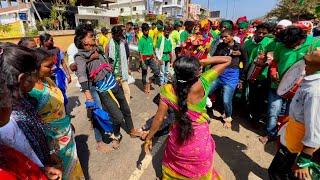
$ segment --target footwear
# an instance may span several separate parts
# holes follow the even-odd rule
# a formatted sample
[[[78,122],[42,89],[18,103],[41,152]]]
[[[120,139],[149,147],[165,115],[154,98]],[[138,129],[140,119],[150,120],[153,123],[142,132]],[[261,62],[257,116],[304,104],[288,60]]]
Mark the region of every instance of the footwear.
[[[207,97],[206,101],[206,105],[208,108],[212,108],[213,104],[211,100],[209,100],[211,99]]]
[[[96,150],[100,152],[105,153],[107,154],[112,152],[114,149],[111,144],[107,144],[103,142],[97,142],[97,145]]]

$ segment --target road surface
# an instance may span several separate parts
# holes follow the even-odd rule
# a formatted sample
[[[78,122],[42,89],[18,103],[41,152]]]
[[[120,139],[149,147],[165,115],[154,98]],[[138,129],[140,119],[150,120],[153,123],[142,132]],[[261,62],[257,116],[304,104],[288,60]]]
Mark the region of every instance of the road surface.
[[[93,131],[89,122],[86,117],[86,110],[84,106],[84,98],[76,85],[75,80],[70,85],[68,91],[69,102],[68,106],[68,110],[74,117],[72,120],[76,130],[75,138],[77,143],[78,154],[82,167],[87,179],[98,180],[132,180],[136,179],[147,180],[152,180],[157,179],[161,173],[161,160],[166,136],[163,136],[158,139],[152,153],[154,157],[144,157],[141,152],[142,141],[130,138],[123,130],[122,133],[124,137],[121,143],[120,149],[108,154],[104,154],[96,151],[96,146]],[[258,141],[259,133],[263,132],[261,128],[254,128],[247,123],[245,119],[241,119],[236,114],[234,117],[234,122],[232,130],[226,130],[220,121],[214,120],[209,124],[216,144],[216,150],[214,162],[215,167],[223,179],[229,180],[236,179],[253,179],[267,179],[267,169],[272,159],[275,152],[275,143],[270,143],[264,146]],[[140,75],[135,71],[136,83],[130,85],[132,97],[130,106],[132,110],[132,114],[135,127],[139,127],[143,125],[145,121],[152,117],[156,111],[156,105],[152,102],[152,98],[157,94],[158,88],[153,89],[151,97],[147,97],[141,90],[142,85]],[[241,112],[240,106],[236,111]],[[143,160],[141,166],[141,158]]]

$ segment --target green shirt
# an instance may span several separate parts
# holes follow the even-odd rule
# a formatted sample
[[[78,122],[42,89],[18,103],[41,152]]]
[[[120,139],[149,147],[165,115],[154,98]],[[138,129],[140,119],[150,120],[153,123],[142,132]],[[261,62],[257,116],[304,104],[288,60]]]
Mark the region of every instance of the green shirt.
[[[177,30],[173,30],[170,35],[170,37],[172,44],[173,48],[176,48],[179,44],[180,46],[180,34]]]
[[[170,39],[169,38],[165,38],[164,43],[164,48],[163,53],[164,51],[162,58],[163,61],[169,61],[170,59],[170,54],[172,51],[172,43]],[[157,48],[160,48],[162,40],[162,38],[165,36],[159,36],[158,39],[157,44]]]
[[[275,47],[276,47],[278,43],[281,43],[277,41],[275,37],[269,37],[273,40],[265,47],[265,52],[274,52],[275,51]]]
[[[273,42],[273,39],[269,37],[264,37],[262,41],[258,43],[256,43],[253,39],[253,37],[252,37],[246,41],[244,45],[244,50],[246,51],[248,59],[249,66],[251,66],[251,65],[256,57],[261,53],[264,52],[264,53],[266,52],[265,49],[269,44]],[[262,80],[267,79],[268,75],[268,67],[264,68],[260,75],[259,75],[257,79],[260,80]]]
[[[118,42],[114,41],[115,47],[115,59],[113,65],[114,71],[114,75],[117,77],[121,76],[120,73],[120,52],[119,54],[120,50],[120,46]]]
[[[184,30],[180,35],[180,39],[181,43],[185,42],[190,35],[188,31]]]
[[[302,44],[296,48],[292,49],[293,48],[286,48],[284,44],[280,43],[279,42],[275,48],[274,55],[274,59],[277,63],[279,78],[281,82],[281,80],[288,69],[294,64],[300,60],[302,60],[304,55],[308,52],[311,46],[315,49],[316,47],[320,47],[320,40],[312,37],[313,36],[308,36],[303,44]],[[279,84],[273,83],[272,84],[271,88],[277,88]]]
[[[146,55],[148,56],[153,55],[153,42],[151,38],[149,36],[147,37],[143,35],[140,39],[138,45],[138,50],[142,55]]]

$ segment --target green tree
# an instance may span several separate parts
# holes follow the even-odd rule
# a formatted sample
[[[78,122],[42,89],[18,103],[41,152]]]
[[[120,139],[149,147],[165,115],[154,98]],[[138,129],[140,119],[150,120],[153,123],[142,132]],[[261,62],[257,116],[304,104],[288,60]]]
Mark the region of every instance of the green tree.
[[[316,13],[316,8],[319,4],[319,0],[279,0],[277,6],[273,9],[267,14],[267,17],[276,17],[280,19],[300,20],[303,19],[311,19],[319,17],[319,13]]]

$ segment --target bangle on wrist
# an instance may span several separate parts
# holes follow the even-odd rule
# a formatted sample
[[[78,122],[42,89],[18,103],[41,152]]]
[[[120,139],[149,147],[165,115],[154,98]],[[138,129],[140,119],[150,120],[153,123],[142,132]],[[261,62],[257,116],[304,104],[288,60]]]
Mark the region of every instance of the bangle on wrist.
[[[145,144],[152,144],[152,140],[148,139],[149,140],[145,140]]]
[[[311,162],[312,156],[309,155],[303,152],[302,153],[301,152],[297,158],[296,163],[299,166],[297,167],[303,168],[307,168],[313,165],[313,164],[312,160]]]

